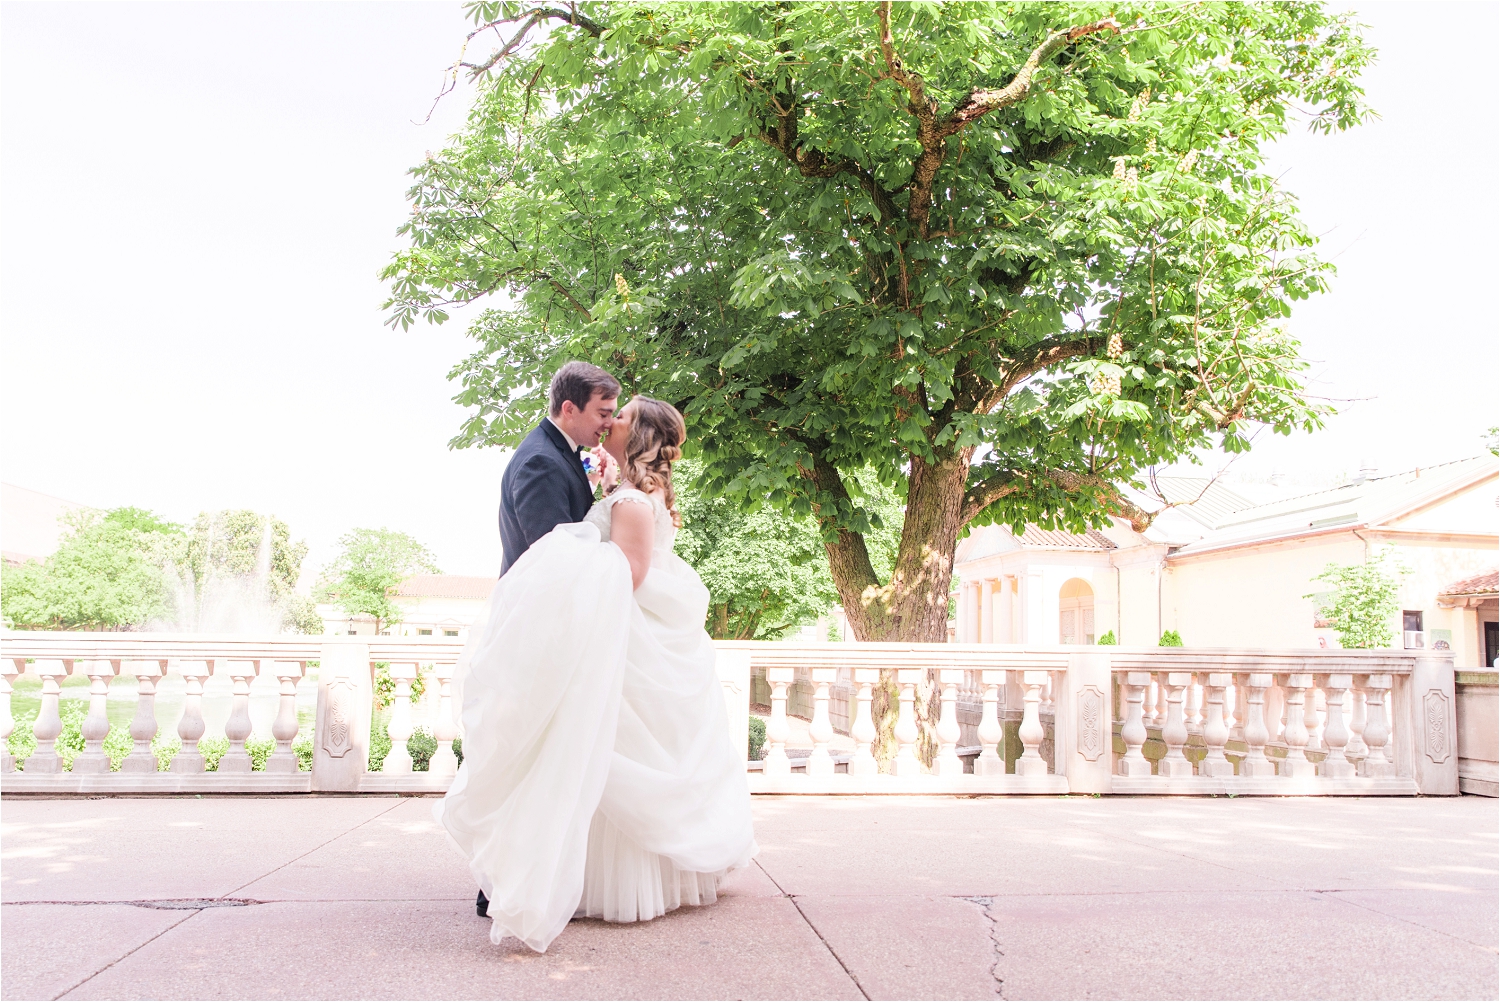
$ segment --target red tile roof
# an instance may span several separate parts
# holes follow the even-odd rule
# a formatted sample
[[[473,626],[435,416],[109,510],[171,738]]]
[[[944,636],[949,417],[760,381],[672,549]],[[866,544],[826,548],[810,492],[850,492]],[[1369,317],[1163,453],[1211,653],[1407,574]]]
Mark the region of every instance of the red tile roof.
[[[397,591],[397,597],[425,598],[432,597],[468,599],[484,599],[488,597],[498,579],[491,577],[477,577],[450,575],[416,575],[402,582]]]
[[[1090,530],[1082,535],[1060,530],[1043,530],[1029,523],[1020,539],[1021,545],[1051,549],[1080,549],[1105,550],[1117,548],[1116,544],[1099,530]]]
[[[1500,571],[1490,571],[1490,572],[1453,582],[1441,590],[1440,594],[1444,596],[1490,595],[1500,592]]]

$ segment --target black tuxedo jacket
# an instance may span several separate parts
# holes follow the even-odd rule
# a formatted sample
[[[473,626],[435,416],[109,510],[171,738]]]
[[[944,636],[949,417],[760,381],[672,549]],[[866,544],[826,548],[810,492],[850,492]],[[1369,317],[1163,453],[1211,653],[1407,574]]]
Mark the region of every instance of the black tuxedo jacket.
[[[570,450],[563,433],[545,418],[523,441],[510,460],[502,479],[499,525],[503,548],[502,577],[531,545],[559,524],[582,521],[594,501],[593,491],[583,467],[580,454]]]

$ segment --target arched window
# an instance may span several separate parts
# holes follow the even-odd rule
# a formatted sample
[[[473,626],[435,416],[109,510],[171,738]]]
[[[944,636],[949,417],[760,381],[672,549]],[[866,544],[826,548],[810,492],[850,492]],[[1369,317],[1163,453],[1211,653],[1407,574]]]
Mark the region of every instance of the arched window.
[[[1072,577],[1062,585],[1059,597],[1059,643],[1064,644],[1078,644],[1093,645],[1096,641],[1094,619],[1094,596],[1090,585],[1082,579]]]

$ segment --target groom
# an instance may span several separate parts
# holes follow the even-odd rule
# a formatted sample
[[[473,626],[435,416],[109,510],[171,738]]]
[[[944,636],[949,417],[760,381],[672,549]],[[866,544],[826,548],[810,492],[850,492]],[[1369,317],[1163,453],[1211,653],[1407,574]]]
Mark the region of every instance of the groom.
[[[584,470],[581,452],[595,447],[612,426],[621,386],[617,380],[602,368],[577,360],[563,365],[552,377],[549,389],[549,414],[523,441],[510,460],[502,477],[499,524],[503,548],[502,577],[528,548],[558,525],[582,521],[594,501],[594,485],[613,471],[604,466],[591,475]],[[481,889],[476,900],[476,914],[486,918],[489,901]],[[597,455],[607,463],[612,462],[602,450]]]
[[[577,360],[563,365],[552,377],[549,389],[549,414],[523,441],[510,460],[503,475],[499,523],[503,547],[502,577],[529,547],[559,524],[582,521],[594,501],[594,488],[603,470],[590,475],[583,468],[581,451],[595,448],[613,424],[621,384],[602,368]]]

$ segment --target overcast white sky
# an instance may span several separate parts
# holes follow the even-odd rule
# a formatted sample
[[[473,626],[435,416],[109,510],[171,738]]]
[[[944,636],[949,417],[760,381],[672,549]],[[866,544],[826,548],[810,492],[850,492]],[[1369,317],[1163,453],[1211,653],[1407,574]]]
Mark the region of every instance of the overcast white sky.
[[[502,455],[445,448],[462,417],[445,374],[467,350],[461,322],[397,333],[383,326],[378,272],[399,242],[394,232],[406,214],[404,171],[458,127],[467,102],[457,94],[419,125],[466,29],[458,4],[10,4],[0,5],[0,469],[4,481],[95,506],[140,505],[185,522],[204,509],[241,506],[276,513],[312,544],[309,571],[330,556],[337,536],[355,526],[385,526],[417,535],[450,573],[496,574],[501,559],[495,517]],[[1332,294],[1301,306],[1292,322],[1327,396],[1361,399],[1317,436],[1263,442],[1235,470],[1251,477],[1278,469],[1312,481],[1357,468],[1366,455],[1390,471],[1479,453],[1481,430],[1497,422],[1495,383],[1500,351],[1491,299],[1497,260],[1497,63],[1500,5],[1380,3],[1359,7],[1382,57],[1366,84],[1383,120],[1340,137],[1293,136],[1275,151],[1276,166],[1341,270]],[[1487,51],[1449,58],[1455,25]]]

